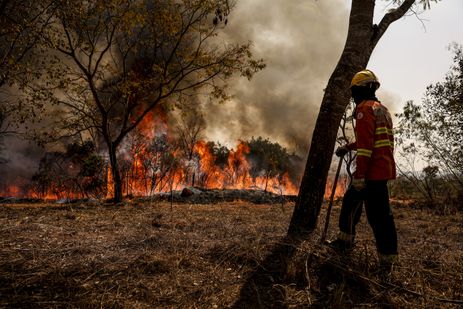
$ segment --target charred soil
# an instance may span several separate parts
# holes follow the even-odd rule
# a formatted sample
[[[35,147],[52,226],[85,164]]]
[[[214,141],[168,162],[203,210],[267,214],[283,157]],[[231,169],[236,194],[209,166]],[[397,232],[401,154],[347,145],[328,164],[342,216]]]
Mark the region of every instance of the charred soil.
[[[229,307],[241,308],[389,306],[396,307],[455,307],[463,305],[463,214],[435,215],[432,211],[416,209],[396,203],[394,210],[399,238],[400,262],[395,268],[391,277],[384,281],[375,271],[377,261],[373,236],[364,217],[360,223],[357,243],[350,255],[339,255],[319,243],[321,231],[317,230],[309,238],[300,242],[284,238],[294,204],[253,204],[242,201],[200,204],[139,201],[116,205],[99,203],[66,205],[28,204],[0,205],[0,307],[9,308],[219,308]],[[339,207],[333,209],[329,236],[334,238]],[[324,215],[322,211],[319,226],[323,225]]]

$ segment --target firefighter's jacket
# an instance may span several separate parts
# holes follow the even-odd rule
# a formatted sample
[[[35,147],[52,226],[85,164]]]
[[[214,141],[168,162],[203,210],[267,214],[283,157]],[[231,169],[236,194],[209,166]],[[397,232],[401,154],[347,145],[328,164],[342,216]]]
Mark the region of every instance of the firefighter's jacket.
[[[396,178],[396,168],[393,154],[394,148],[394,143],[393,128],[391,116],[387,108],[379,102],[372,100],[366,100],[358,104],[354,115],[356,120],[355,134],[357,142],[347,145],[348,150],[357,150],[355,178],[364,178],[367,180],[387,180]]]

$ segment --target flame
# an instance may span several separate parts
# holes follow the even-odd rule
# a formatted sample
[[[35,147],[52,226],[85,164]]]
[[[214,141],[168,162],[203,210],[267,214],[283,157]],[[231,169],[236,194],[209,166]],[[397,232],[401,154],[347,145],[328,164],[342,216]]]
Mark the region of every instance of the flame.
[[[22,194],[22,189],[17,185],[12,185],[7,187],[3,190],[2,190],[4,195],[7,196],[21,196]]]
[[[150,112],[145,115],[140,123],[138,124],[137,129],[145,136],[150,139],[154,139],[154,136],[164,133],[168,131],[167,122],[167,114],[164,107],[162,105],[158,105]]]
[[[10,185],[6,186],[1,186],[0,191],[0,196],[6,197],[25,198],[29,198],[47,200],[73,199],[84,198],[85,196],[76,192],[71,191],[66,189],[62,186],[55,184],[46,190],[42,190],[39,188],[35,188],[33,187],[23,179],[17,178],[15,184]]]
[[[106,188],[107,186],[106,198],[108,199],[113,197],[114,195],[114,182],[112,174],[111,167],[110,169],[108,165],[107,172],[107,183]]]
[[[219,158],[214,153],[210,143],[203,140],[197,141],[193,148],[193,155],[190,160],[186,160],[179,149],[171,148],[156,150],[149,147],[149,142],[164,135],[169,143],[167,117],[165,110],[160,107],[154,111],[147,114],[139,124],[137,128],[138,132],[132,143],[123,154],[123,161],[127,164],[121,169],[122,187],[123,195],[148,196],[156,193],[182,189],[189,186],[195,186],[206,189],[255,189],[282,195],[297,195],[299,185],[287,171],[272,177],[270,172],[262,171],[257,175],[250,160],[251,152],[249,145],[243,141],[239,141],[234,149],[229,150],[227,158]],[[19,186],[13,185],[1,191],[1,195],[20,197],[34,197],[46,199],[79,198],[88,197],[82,193],[70,192],[66,189],[55,186],[43,192],[39,189],[24,189]],[[108,163],[106,174],[106,189],[103,194],[108,198],[112,198],[114,193],[113,187],[114,183],[112,172]],[[344,194],[346,187],[346,181],[340,180],[336,188],[335,197],[339,198]],[[326,184],[325,199],[329,198],[332,188],[332,182],[330,178]]]
[[[149,195],[156,192],[166,192],[172,189],[181,189],[185,187],[193,185],[208,189],[258,189],[278,194],[293,195],[297,194],[298,188],[290,178],[287,172],[282,175],[273,177],[264,176],[252,177],[250,171],[252,165],[247,158],[250,153],[250,149],[248,144],[242,141],[239,142],[235,149],[230,151],[225,165],[221,166],[216,163],[218,157],[212,153],[210,147],[206,141],[200,140],[194,146],[193,150],[198,160],[184,161],[182,165],[168,171],[163,175],[164,183],[154,183],[157,177],[153,174],[149,177],[149,172],[143,164],[143,156],[147,154],[147,149],[143,150],[131,155],[133,159],[130,171],[126,176],[127,180],[124,185],[126,194],[139,195]],[[180,154],[174,152],[174,156]],[[108,185],[112,182],[108,180]]]
[[[334,195],[334,199],[338,199],[343,197],[347,189],[348,180],[347,177],[340,177],[337,182]],[[330,197],[333,189],[333,185],[334,179],[332,178],[328,178],[325,189],[324,197],[327,201]]]

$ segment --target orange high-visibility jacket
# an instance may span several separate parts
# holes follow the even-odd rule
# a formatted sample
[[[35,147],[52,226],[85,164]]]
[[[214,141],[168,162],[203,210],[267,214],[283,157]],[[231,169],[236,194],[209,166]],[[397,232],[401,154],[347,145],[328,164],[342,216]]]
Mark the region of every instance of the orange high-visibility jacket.
[[[354,174],[354,178],[364,178],[367,180],[387,180],[396,178],[396,168],[393,154],[394,148],[394,141],[392,119],[390,114],[386,107],[379,102],[372,100],[366,100],[357,105],[355,114],[356,122],[355,133],[357,142],[347,145],[348,149],[357,151],[356,164],[356,170]]]

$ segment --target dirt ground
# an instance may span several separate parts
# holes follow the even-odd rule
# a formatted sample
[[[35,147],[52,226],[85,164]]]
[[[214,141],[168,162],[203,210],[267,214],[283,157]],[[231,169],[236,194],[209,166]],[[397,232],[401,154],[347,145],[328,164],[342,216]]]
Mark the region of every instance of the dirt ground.
[[[203,205],[129,202],[118,206],[102,204],[46,205],[0,205],[0,308],[258,308],[353,307],[457,307],[463,305],[463,214],[437,215],[428,210],[421,210],[395,203],[394,210],[399,238],[400,262],[389,279],[385,280],[375,273],[377,262],[374,241],[364,215],[358,229],[358,240],[354,250],[349,256],[339,255],[319,243],[320,230],[315,231],[308,239],[296,245],[284,238],[293,204],[255,205],[248,202],[233,202]],[[331,218],[330,237],[335,235],[339,207],[335,207]],[[320,215],[319,227],[324,226],[324,210]]]

